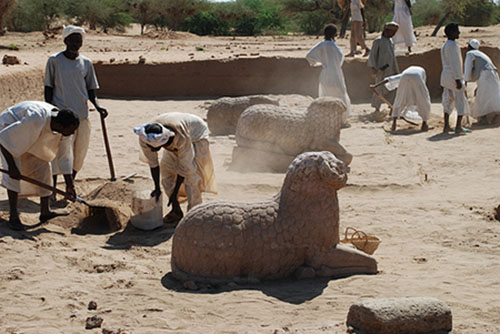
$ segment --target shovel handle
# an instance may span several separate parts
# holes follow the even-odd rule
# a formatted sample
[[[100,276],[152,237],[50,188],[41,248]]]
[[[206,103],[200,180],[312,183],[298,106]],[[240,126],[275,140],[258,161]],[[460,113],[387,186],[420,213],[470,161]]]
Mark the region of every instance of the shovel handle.
[[[377,96],[379,98],[388,105],[391,110],[395,109],[394,108],[392,104],[383,96],[377,91],[375,87],[370,87],[370,88]]]
[[[105,147],[108,161],[109,169],[110,169],[111,181],[115,181],[116,180],[113,162],[112,159],[110,147],[108,138],[106,125],[104,116],[100,113],[101,123],[102,129]]]
[[[55,187],[51,186],[39,181],[29,177],[22,175],[20,177],[21,181],[22,180],[32,184],[51,191],[63,196],[70,200],[75,200],[75,197],[70,194]],[[0,172],[7,174],[10,172],[4,169],[0,169]]]

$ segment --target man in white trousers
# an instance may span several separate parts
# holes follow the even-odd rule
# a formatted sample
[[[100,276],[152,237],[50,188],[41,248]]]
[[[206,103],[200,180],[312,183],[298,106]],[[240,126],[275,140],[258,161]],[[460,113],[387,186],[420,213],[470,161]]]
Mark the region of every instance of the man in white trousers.
[[[489,57],[484,53],[478,50],[480,45],[479,41],[474,39],[469,42],[468,49],[465,60],[465,64],[464,77],[466,82],[472,82],[477,81],[477,88],[475,92],[475,100],[471,108],[471,115],[475,118],[479,120],[480,124],[489,124],[494,123],[496,119],[500,119],[500,82],[497,69]]]

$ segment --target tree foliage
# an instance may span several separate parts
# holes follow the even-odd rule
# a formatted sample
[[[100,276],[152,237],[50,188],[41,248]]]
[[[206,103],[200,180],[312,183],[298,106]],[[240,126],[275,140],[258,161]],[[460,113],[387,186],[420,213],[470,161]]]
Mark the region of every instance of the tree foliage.
[[[15,4],[15,0],[0,0],[0,34],[1,36],[4,32],[4,27],[5,19],[8,18],[8,14],[9,16],[11,10],[14,6]]]
[[[247,35],[284,33],[291,31],[312,34],[320,33],[326,23],[343,24],[343,28],[348,25],[349,7],[350,0],[228,0],[224,2],[211,2],[211,0],[16,0],[0,0],[0,32],[3,24],[8,23],[9,29],[21,31],[42,30],[68,23],[87,25],[91,29],[101,29],[105,31],[110,28],[120,29],[132,22],[141,24],[141,34],[149,25],[158,29],[185,30],[200,34],[218,35],[222,34]],[[414,26],[427,25],[443,25],[451,21],[464,25],[488,25],[500,22],[500,9],[494,0],[412,0],[413,20]],[[384,23],[392,19],[392,10],[393,0],[366,0],[365,14],[368,32],[380,31]],[[14,9],[6,14],[12,5]],[[344,11],[339,5],[341,1]]]

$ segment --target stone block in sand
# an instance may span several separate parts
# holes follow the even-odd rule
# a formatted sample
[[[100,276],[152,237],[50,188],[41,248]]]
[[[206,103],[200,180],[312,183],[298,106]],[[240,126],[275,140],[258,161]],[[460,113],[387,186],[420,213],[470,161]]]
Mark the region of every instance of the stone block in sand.
[[[354,304],[350,307],[346,322],[347,326],[354,327],[355,333],[378,334],[431,334],[448,333],[452,328],[452,315],[451,310],[447,304],[435,298],[427,297],[415,297],[413,298],[397,298],[375,299],[367,299]]]

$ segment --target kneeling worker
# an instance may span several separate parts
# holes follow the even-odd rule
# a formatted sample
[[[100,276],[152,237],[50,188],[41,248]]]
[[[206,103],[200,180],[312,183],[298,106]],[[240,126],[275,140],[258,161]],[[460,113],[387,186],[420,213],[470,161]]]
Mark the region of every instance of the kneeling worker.
[[[46,221],[59,215],[49,209],[49,200],[51,191],[20,181],[21,175],[30,177],[46,184],[51,184],[51,168],[50,163],[59,152],[66,156],[62,165],[66,186],[66,191],[76,197],[72,174],[71,136],[79,126],[79,119],[73,111],[67,110],[60,110],[49,103],[34,101],[25,101],[8,108],[0,114],[0,149],[2,153],[2,164],[4,169],[8,169],[8,175],[3,173],[2,186],[7,188],[10,212],[9,227],[16,230],[22,230],[26,227],[20,221],[17,205],[18,196],[40,195],[40,221]]]
[[[207,192],[216,193],[216,187],[213,164],[209,148],[207,124],[199,117],[191,114],[175,112],[159,115],[148,123],[134,128],[134,132],[139,136],[139,142],[141,149],[141,160],[149,164],[155,187],[151,195],[158,200],[161,194],[160,185],[160,168],[161,170],[161,181],[165,191],[169,197],[168,205],[172,204],[172,210],[164,218],[164,223],[178,223],[183,215],[178,199],[178,194],[188,198],[188,210],[202,202],[201,192]],[[162,147],[164,149],[160,164],[158,158],[158,152]]]

